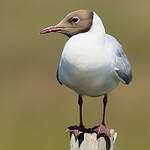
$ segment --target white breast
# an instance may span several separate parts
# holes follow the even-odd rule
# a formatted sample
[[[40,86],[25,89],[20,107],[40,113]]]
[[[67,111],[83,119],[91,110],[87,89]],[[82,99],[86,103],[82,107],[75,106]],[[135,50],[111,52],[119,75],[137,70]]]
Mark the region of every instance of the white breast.
[[[115,76],[113,71],[111,57],[110,52],[107,51],[107,48],[105,48],[105,38],[104,40],[105,31],[102,23],[99,17],[94,13],[93,24],[89,32],[82,33],[75,35],[68,40],[64,48],[60,62],[59,69],[59,79],[63,84],[77,92],[77,93],[81,95],[94,96],[98,96],[102,95],[107,94],[118,85],[119,81]]]
[[[70,88],[77,92],[77,93],[81,95],[94,96],[98,96],[103,95],[108,93],[114,88],[117,86],[118,82],[114,76],[111,66],[111,62],[108,55],[107,51],[96,42],[94,41],[92,36],[87,36],[82,34],[82,35],[75,36],[68,41],[65,46],[62,55],[60,63],[59,76],[60,81],[65,85]]]

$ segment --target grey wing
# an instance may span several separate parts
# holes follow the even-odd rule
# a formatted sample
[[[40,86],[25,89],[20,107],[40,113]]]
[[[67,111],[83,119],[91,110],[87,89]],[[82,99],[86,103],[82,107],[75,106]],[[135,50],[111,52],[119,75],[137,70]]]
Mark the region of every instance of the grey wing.
[[[119,48],[117,52],[116,50],[115,66],[114,68],[116,75],[122,83],[127,84],[129,84],[132,79],[132,73],[131,66],[125,54],[122,49],[121,47],[120,50]]]
[[[118,41],[113,37],[109,35],[109,38],[111,38],[111,42],[114,44],[112,44],[113,52],[113,65],[115,73],[115,74],[121,82],[125,84],[129,84],[132,79],[132,71],[130,62],[129,62],[127,57],[122,48],[122,47]]]

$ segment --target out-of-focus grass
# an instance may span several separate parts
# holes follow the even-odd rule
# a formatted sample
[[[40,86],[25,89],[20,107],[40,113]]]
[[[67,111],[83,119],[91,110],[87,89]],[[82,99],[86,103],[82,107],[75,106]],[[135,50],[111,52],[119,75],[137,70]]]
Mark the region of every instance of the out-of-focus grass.
[[[35,0],[25,1],[13,0],[15,1],[2,1],[0,7],[0,16],[1,20],[0,25],[1,32],[0,37],[0,88],[1,92],[0,97],[0,149],[9,150],[19,150],[34,149],[38,150],[59,149],[69,149],[69,136],[64,133],[66,126],[77,124],[79,119],[78,112],[77,95],[72,91],[59,85],[56,79],[56,70],[61,55],[61,51],[67,38],[65,36],[56,34],[43,35],[39,35],[39,31],[43,28],[51,24],[55,24],[63,18],[70,11],[83,8],[94,10],[100,15],[108,32],[116,37],[122,44],[131,62],[133,69],[133,82],[127,87],[122,85],[110,94],[107,112],[107,123],[110,128],[115,128],[118,133],[118,137],[115,145],[117,150],[138,150],[142,149],[146,150],[150,149],[149,143],[150,135],[150,124],[149,109],[150,103],[149,99],[150,95],[149,80],[150,73],[149,64],[150,46],[149,42],[150,36],[150,23],[149,16],[150,10],[149,8],[150,2],[145,0],[143,1],[130,0],[122,1],[117,0],[115,1],[66,1],[60,2],[44,0],[44,1]],[[89,98],[85,97],[84,106],[84,121],[87,127],[91,127],[99,123],[102,111],[102,98]],[[58,145],[58,139],[60,143]]]

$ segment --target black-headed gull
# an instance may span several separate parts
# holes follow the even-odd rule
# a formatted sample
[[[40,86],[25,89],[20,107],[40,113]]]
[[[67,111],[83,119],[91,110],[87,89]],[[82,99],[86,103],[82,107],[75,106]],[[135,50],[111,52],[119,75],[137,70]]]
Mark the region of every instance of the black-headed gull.
[[[78,99],[80,115],[80,124],[77,128],[77,126],[70,127],[67,131],[73,132],[77,135],[86,130],[83,124],[82,117],[82,96],[88,96],[93,97],[104,96],[103,101],[104,106],[102,124],[93,129],[99,134],[104,133],[110,137],[109,129],[105,125],[105,110],[107,102],[107,97],[110,92],[117,86],[120,81],[124,84],[129,84],[132,79],[132,73],[131,66],[119,42],[112,36],[106,33],[104,26],[99,16],[95,12],[87,10],[78,10],[68,14],[61,22],[56,25],[45,28],[39,33],[43,34],[51,32],[55,32],[62,33],[68,36],[69,38],[64,47],[61,58],[58,68],[57,73],[57,78],[60,83],[65,85],[75,91],[78,95]]]

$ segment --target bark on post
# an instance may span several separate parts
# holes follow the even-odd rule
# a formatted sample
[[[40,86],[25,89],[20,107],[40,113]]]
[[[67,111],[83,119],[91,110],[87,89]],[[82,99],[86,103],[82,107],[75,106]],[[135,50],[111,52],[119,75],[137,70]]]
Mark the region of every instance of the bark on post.
[[[70,135],[70,146],[71,150],[112,150],[114,149],[114,145],[117,135],[117,134],[112,128],[111,131],[110,130],[112,136],[110,138],[108,137],[104,134],[102,134],[99,136],[95,133],[88,133],[80,134],[77,138],[72,132]]]

